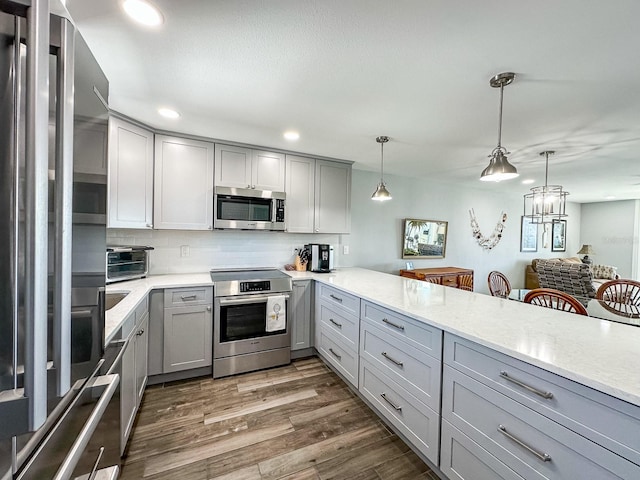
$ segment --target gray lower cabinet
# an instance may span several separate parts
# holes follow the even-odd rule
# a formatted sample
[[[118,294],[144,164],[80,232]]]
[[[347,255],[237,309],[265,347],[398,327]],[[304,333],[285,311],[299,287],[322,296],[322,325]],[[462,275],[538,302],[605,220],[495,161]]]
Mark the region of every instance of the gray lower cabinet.
[[[638,430],[639,409],[533,366],[447,333],[445,340],[442,392],[442,417],[450,427],[447,447],[443,444],[442,466],[445,473],[454,460],[451,445],[467,442],[468,450],[477,452],[476,459],[483,459],[487,467],[495,467],[497,461],[526,479],[560,479],[595,478],[599,479],[640,478],[640,467],[634,462],[640,441]],[[480,478],[475,475],[451,478]],[[458,459],[465,455],[458,451]],[[611,425],[602,425],[603,420]]]
[[[128,316],[124,323],[123,332],[127,331],[127,344],[122,359],[122,370],[120,388],[121,422],[121,454],[123,454],[134,423],[137,411],[142,399],[148,376],[148,334],[149,316],[147,298]]]
[[[200,287],[199,288],[171,289],[165,290],[165,298],[163,344],[163,373],[169,373],[203,367],[208,367],[212,365],[212,328],[213,324],[212,307],[212,287]],[[173,305],[178,301],[182,302],[182,306],[168,307],[168,305]]]
[[[313,346],[312,337],[312,324],[311,320],[312,292],[311,280],[294,280],[292,283],[291,307],[289,311],[289,319],[291,330],[291,350],[294,351],[312,347]]]

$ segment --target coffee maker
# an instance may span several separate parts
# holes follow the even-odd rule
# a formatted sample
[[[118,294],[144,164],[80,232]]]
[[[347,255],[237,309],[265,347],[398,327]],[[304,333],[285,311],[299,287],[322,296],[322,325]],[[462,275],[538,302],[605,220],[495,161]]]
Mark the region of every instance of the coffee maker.
[[[333,247],[328,244],[308,244],[304,246],[310,254],[307,269],[313,272],[324,273],[330,272],[334,268]]]

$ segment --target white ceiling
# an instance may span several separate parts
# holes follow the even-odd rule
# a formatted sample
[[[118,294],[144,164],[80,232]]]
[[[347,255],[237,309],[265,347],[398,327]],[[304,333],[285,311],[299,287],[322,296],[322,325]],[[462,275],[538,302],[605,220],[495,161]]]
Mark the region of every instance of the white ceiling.
[[[167,19],[161,29],[139,27],[123,15],[119,0],[67,0],[67,6],[110,81],[110,107],[157,128],[355,161],[356,169],[379,170],[380,148],[374,138],[380,134],[392,137],[385,147],[385,172],[520,194],[531,188],[520,183],[523,178],[535,178],[535,185],[544,184],[544,158],[537,154],[544,149],[558,151],[550,160],[549,183],[563,185],[574,202],[603,201],[608,194],[620,199],[640,198],[640,26],[640,1],[636,0],[395,0],[153,0]],[[489,87],[490,76],[505,71],[517,72],[516,80],[504,90],[503,145],[513,153],[508,157],[521,173],[520,178],[496,184],[477,181],[497,140],[499,90]],[[182,113],[178,121],[161,118],[155,109],[168,105]],[[285,129],[299,130],[301,138],[292,144],[281,137]]]

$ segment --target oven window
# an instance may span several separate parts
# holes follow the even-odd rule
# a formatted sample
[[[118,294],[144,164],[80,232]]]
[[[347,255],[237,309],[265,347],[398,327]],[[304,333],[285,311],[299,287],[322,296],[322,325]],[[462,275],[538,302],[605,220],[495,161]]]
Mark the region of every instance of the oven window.
[[[272,200],[268,199],[240,197],[217,196],[217,206],[218,218],[222,220],[253,221],[271,221],[271,210]]]
[[[220,307],[220,343],[263,337],[277,334],[281,334],[286,330],[271,332],[266,332],[266,302],[224,306]]]

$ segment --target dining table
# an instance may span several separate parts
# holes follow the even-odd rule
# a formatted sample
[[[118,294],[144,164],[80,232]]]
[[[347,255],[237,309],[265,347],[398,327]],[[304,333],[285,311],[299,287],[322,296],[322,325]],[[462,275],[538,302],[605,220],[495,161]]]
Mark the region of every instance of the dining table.
[[[586,309],[589,316],[592,317],[630,325],[640,327],[640,306],[629,304],[624,304],[606,300],[601,300],[594,298],[577,296],[573,295]],[[527,293],[531,291],[530,289],[512,289],[507,298],[511,300],[523,302]]]

